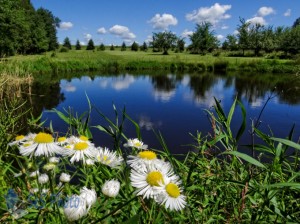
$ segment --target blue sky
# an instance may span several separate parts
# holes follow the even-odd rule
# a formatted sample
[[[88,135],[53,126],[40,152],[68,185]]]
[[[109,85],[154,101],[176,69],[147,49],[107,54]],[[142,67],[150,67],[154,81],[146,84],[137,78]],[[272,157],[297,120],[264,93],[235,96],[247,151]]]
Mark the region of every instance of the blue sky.
[[[260,23],[265,25],[280,26],[291,26],[295,20],[299,17],[300,1],[296,0],[234,0],[230,1],[222,0],[217,1],[205,0],[144,0],[108,0],[71,0],[32,0],[32,4],[36,8],[42,7],[52,11],[53,14],[61,19],[60,29],[58,27],[58,40],[62,43],[65,37],[69,37],[73,45],[77,39],[83,44],[87,43],[88,39],[92,38],[96,45],[103,43],[106,45],[121,45],[123,41],[128,45],[135,41],[140,44],[151,39],[153,32],[160,32],[166,30],[174,32],[177,36],[186,37],[186,41],[189,40],[188,35],[192,33],[195,29],[196,24],[205,21],[211,22],[216,35],[222,42],[228,34],[233,34],[240,23],[239,17],[243,18],[254,23]]]

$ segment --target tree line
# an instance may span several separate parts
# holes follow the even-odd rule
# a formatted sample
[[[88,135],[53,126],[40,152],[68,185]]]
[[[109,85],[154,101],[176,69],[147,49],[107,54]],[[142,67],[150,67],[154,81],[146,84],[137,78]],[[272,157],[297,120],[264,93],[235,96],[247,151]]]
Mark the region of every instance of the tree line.
[[[59,45],[57,39],[57,33],[56,28],[59,27],[60,19],[54,16],[51,11],[41,8],[35,10],[30,1],[31,0],[0,0],[0,57],[9,56],[17,54],[36,54],[57,49]]]

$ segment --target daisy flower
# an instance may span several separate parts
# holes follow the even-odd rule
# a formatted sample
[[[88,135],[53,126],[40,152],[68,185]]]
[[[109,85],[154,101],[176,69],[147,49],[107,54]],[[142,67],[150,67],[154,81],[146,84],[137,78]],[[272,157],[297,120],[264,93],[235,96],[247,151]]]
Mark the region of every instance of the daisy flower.
[[[41,174],[38,178],[38,182],[41,184],[46,184],[49,180],[49,176],[46,174]]]
[[[15,145],[19,145],[24,143],[24,142],[33,140],[35,136],[35,134],[29,133],[29,134],[25,136],[23,135],[19,135],[15,137],[15,141],[12,142],[8,144],[10,146]]]
[[[118,195],[120,188],[120,182],[117,180],[116,180],[112,179],[114,180],[106,181],[102,187],[102,193],[105,195],[109,197],[116,197]]]
[[[31,172],[29,175],[29,177],[35,177],[39,175],[39,170],[38,170]]]
[[[55,164],[59,163],[60,159],[61,158],[55,157],[50,157],[49,160],[49,162]]]
[[[97,159],[95,160],[105,165],[109,166],[113,168],[116,168],[122,164],[123,160],[123,158],[122,157],[117,155],[116,152],[112,152],[107,148],[98,147],[97,153],[95,158]]]
[[[173,172],[170,166],[161,166],[160,164],[159,168],[153,164],[150,165],[146,166],[145,165],[145,169],[138,170],[134,169],[131,170],[130,177],[131,183],[133,187],[137,188],[136,192],[138,196],[139,195],[143,195],[143,198],[153,198],[158,192],[155,187],[160,186],[160,184],[164,184],[165,180],[171,176],[172,176]]]
[[[64,146],[65,150],[64,149],[63,155],[70,156],[72,156],[70,160],[71,163],[75,162],[73,161],[79,162],[77,161],[83,160],[84,163],[87,157],[88,158],[94,158],[97,152],[96,147],[95,149],[94,144],[89,141],[88,140],[86,137],[82,136],[78,138],[73,136],[68,140],[68,144]]]
[[[77,195],[72,195],[66,202],[64,206],[64,213],[66,217],[69,221],[74,221],[79,219],[86,215],[87,215],[88,211],[86,203],[86,200],[81,197]]]
[[[132,139],[128,139],[127,143],[124,144],[125,147],[133,147],[139,149],[147,149],[148,145],[144,145],[144,143],[136,138]]]
[[[157,163],[159,162],[156,153],[152,151],[146,150],[142,151],[141,151],[135,156],[130,155],[129,154],[127,163],[133,168],[138,169],[145,169],[145,166],[149,165],[152,163]]]
[[[85,187],[83,187],[80,191],[80,197],[84,199],[86,202],[87,207],[88,205],[88,210],[89,210],[91,206],[95,203],[97,199],[97,195],[94,189],[91,190]]]
[[[60,182],[66,183],[70,182],[71,176],[69,174],[65,173],[61,173],[60,178],[59,177]]]
[[[42,132],[36,134],[34,138],[30,140],[31,139],[27,139],[21,146],[20,144],[20,153],[25,156],[31,156],[29,157],[36,156],[41,156],[43,155],[47,157],[52,156],[55,154],[60,154],[61,152],[61,147],[59,147],[55,142],[54,144],[54,139],[51,134],[50,134]]]
[[[159,203],[160,204],[164,204],[165,208],[178,211],[183,209],[185,207],[186,203],[186,198],[182,193],[182,191],[179,185],[181,181],[177,181],[178,177],[173,177],[175,178],[166,178],[165,183],[165,184],[159,183],[161,184],[154,189],[158,191],[158,193],[155,198],[155,201]]]

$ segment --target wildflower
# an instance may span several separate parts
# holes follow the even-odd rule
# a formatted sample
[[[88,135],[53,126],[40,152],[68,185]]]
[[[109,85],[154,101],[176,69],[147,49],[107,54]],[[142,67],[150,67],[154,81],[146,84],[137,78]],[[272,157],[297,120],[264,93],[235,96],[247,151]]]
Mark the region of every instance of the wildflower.
[[[66,217],[69,221],[74,221],[79,219],[86,215],[88,213],[88,209],[86,204],[86,200],[85,200],[81,197],[77,195],[72,195],[67,201],[64,206],[64,213]]]
[[[88,209],[90,209],[91,206],[95,203],[97,199],[97,195],[94,189],[91,190],[85,187],[83,187],[80,191],[80,197],[84,199],[86,202],[87,207],[88,205]]]
[[[49,162],[55,164],[59,163],[60,159],[61,158],[55,157],[50,157],[49,160]]]
[[[86,159],[85,161],[85,165],[89,166],[93,166],[95,163],[95,161],[91,159]]]
[[[70,156],[72,156],[70,160],[71,163],[75,162],[73,161],[79,162],[77,161],[83,160],[84,163],[87,158],[94,158],[96,154],[97,151],[95,147],[94,148],[94,144],[89,141],[88,141],[87,137],[82,136],[80,137],[71,136],[68,140],[68,144],[63,147],[67,150],[64,150],[63,155]]]
[[[105,165],[109,166],[113,168],[118,168],[116,167],[120,166],[123,161],[123,159],[122,157],[117,155],[116,152],[112,152],[107,148],[103,148],[99,147],[96,155],[96,160],[101,163]]]
[[[66,183],[70,182],[71,176],[69,174],[65,173],[61,173],[60,178],[59,177],[60,182]]]
[[[152,198],[159,192],[157,192],[155,187],[160,186],[158,185],[163,184],[165,179],[172,175],[172,170],[170,166],[159,166],[159,170],[154,164],[152,164],[148,166],[143,167],[145,168],[141,170],[132,169],[130,174],[130,178],[132,186],[138,189],[136,191],[137,195],[143,195],[143,198]]]
[[[48,163],[44,165],[43,168],[44,170],[48,171],[52,170],[56,168],[56,164],[50,163]]]
[[[39,170],[37,170],[35,171],[30,173],[29,176],[30,177],[35,177],[39,175]]]
[[[127,162],[132,168],[145,169],[145,166],[149,165],[152,163],[157,163],[158,161],[156,153],[152,151],[146,150],[142,151],[141,151],[135,156],[130,155],[128,156],[128,160]]]
[[[144,145],[144,143],[136,138],[134,139],[128,139],[128,142],[123,145],[126,147],[133,147],[139,149],[147,149],[148,145]]]
[[[29,133],[29,134],[25,136],[23,135],[19,135],[15,137],[15,141],[12,142],[7,145],[11,146],[14,145],[18,145],[22,144],[27,141],[33,140],[33,139],[35,136],[35,134]]]
[[[41,174],[38,178],[38,182],[41,184],[46,184],[49,180],[49,176],[46,174]]]
[[[29,157],[36,156],[41,156],[43,155],[47,157],[56,154],[60,154],[61,152],[61,147],[60,147],[55,143],[54,142],[54,138],[50,134],[42,132],[41,132],[37,134],[36,134],[34,138],[32,140],[28,140],[23,143],[20,147],[20,153],[25,156],[31,156]]]
[[[105,195],[109,197],[116,197],[118,195],[120,188],[120,182],[117,180],[116,180],[112,179],[114,180],[106,181],[102,187],[102,193]]]

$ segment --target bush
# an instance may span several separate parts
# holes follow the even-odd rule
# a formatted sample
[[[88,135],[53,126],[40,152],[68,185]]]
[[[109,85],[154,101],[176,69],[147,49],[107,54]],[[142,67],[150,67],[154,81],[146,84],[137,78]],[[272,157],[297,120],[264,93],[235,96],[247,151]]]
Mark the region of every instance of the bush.
[[[69,52],[69,48],[65,47],[61,47],[60,50],[61,53],[68,52]]]

